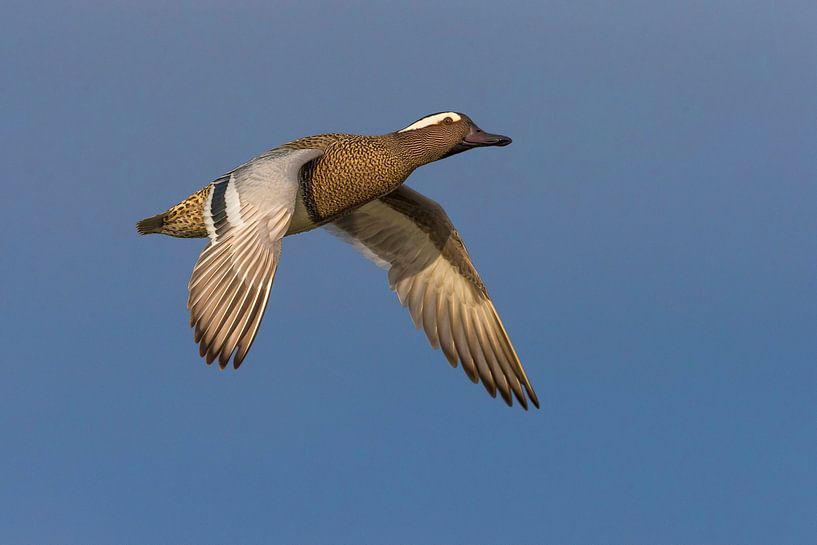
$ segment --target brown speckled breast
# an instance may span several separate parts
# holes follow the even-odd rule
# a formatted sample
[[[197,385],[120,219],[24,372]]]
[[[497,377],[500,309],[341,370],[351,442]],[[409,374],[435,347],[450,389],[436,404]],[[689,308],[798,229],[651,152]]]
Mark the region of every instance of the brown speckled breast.
[[[299,195],[311,221],[317,224],[326,223],[348,211],[390,192],[397,188],[412,171],[401,158],[387,138],[346,135],[326,148],[324,155],[304,166],[301,175]]]

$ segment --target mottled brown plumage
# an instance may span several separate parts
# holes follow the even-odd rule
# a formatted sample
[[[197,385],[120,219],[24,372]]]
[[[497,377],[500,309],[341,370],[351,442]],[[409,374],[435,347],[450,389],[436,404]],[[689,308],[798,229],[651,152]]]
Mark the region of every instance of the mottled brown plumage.
[[[158,233],[181,238],[199,238],[207,236],[207,232],[203,219],[203,207],[212,186],[208,185],[194,193],[186,199],[163,213],[137,222],[137,229],[142,234]]]
[[[516,353],[456,229],[438,204],[401,185],[418,166],[479,146],[505,146],[511,139],[483,132],[464,114],[446,112],[427,116],[397,132],[376,136],[333,133],[300,138],[267,152],[204,187],[164,213],[138,222],[139,233],[159,233],[177,237],[210,237],[210,242],[200,257],[190,282],[188,305],[200,352],[208,363],[217,360],[223,369],[231,359],[237,369],[251,347],[262,317],[280,257],[282,237],[325,225],[389,271],[389,282],[411,314],[416,325],[424,329],[432,345],[441,348],[452,366],[461,362],[470,379],[481,382],[493,397],[499,392],[510,406],[515,397],[525,409],[529,398],[538,408],[538,401]]]

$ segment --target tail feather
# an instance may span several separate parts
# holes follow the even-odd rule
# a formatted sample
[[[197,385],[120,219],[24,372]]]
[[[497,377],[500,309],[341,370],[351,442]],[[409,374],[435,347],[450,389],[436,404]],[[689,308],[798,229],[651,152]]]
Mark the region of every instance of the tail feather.
[[[139,233],[143,235],[147,234],[162,233],[166,214],[167,212],[140,220],[136,225],[136,228]]]

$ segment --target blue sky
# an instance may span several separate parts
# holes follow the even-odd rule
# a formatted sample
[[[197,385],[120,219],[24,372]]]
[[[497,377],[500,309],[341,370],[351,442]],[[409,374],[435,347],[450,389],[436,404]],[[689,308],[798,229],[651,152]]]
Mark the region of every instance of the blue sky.
[[[817,532],[817,146],[817,6],[812,2],[707,2],[375,3],[164,3],[152,2],[2,3],[0,157],[5,177],[0,337],[5,360],[0,388],[0,543],[61,543],[617,543],[695,544],[813,543]],[[204,241],[136,236],[134,221],[158,212],[260,151],[302,135],[336,131],[384,134],[440,109],[467,112],[483,129],[513,136],[513,146],[470,152],[418,170],[408,184],[443,204],[469,247],[542,401],[542,410],[526,413],[491,399],[429,346],[387,288],[383,273],[326,232],[288,238],[265,321],[253,351],[238,373],[208,368],[199,358],[186,322],[186,281]]]

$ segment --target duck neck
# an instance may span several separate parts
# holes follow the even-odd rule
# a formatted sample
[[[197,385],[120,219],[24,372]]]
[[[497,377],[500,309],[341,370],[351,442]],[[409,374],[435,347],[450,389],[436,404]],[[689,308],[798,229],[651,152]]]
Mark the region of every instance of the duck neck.
[[[437,137],[422,130],[412,130],[410,131],[393,133],[394,138],[402,156],[406,158],[406,161],[412,170],[421,166],[443,158],[449,152],[451,147],[450,143],[445,138]]]

